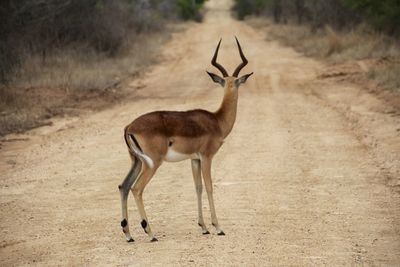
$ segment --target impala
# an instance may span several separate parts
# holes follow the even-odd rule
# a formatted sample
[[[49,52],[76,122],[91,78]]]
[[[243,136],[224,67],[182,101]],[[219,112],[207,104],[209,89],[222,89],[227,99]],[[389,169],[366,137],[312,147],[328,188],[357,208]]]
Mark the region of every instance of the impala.
[[[198,203],[198,222],[203,234],[209,234],[203,219],[202,208],[202,175],[204,182],[210,207],[212,224],[216,229],[218,235],[225,235],[219,225],[214,205],[211,172],[211,165],[213,157],[217,152],[232,129],[236,118],[239,86],[247,80],[253,73],[247,74],[238,79],[239,71],[249,63],[243,53],[239,41],[235,38],[242,61],[230,77],[225,68],[216,61],[221,41],[218,43],[211,63],[222,73],[223,77],[206,71],[213,81],[221,85],[224,89],[224,96],[219,109],[215,112],[198,109],[186,111],[156,111],[142,115],[125,127],[125,139],[132,162],[131,169],[119,187],[121,199],[122,213],[121,226],[128,242],[134,241],[130,234],[128,222],[127,201],[130,189],[133,193],[141,218],[141,225],[152,241],[157,241],[152,232],[144,208],[142,196],[144,189],[160,166],[163,161],[174,162],[190,159]]]

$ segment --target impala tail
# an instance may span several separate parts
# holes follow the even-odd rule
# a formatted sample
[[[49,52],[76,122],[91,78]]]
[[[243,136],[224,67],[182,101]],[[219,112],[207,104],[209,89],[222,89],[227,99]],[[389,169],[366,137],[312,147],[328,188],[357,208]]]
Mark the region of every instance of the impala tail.
[[[125,141],[128,147],[129,152],[131,155],[131,156],[139,158],[142,162],[144,162],[149,166],[147,167],[153,168],[154,166],[153,160],[148,156],[144,154],[139,144],[133,134],[128,133],[127,130],[128,129],[125,129],[125,133],[124,135]]]

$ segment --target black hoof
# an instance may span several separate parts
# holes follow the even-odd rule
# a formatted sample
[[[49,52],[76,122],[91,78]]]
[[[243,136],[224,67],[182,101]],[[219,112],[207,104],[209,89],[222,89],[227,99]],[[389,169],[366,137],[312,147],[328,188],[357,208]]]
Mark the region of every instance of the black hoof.
[[[225,236],[225,233],[222,231],[221,231],[216,234],[220,236]]]
[[[146,220],[142,220],[141,223],[142,228],[143,228],[145,233],[147,234],[148,233],[146,229],[146,228],[148,224]]]
[[[157,242],[159,240],[157,238],[153,237],[151,240],[151,242]]]
[[[207,230],[207,231],[202,233],[203,235],[207,235],[211,233]]]
[[[131,239],[127,240],[128,243],[133,242],[134,242],[134,239],[133,238],[129,238]]]

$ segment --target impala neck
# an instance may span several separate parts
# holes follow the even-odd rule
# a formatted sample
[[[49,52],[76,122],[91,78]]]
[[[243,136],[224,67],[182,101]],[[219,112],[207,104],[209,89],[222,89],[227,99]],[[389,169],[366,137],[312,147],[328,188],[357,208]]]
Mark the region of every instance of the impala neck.
[[[238,89],[236,88],[225,88],[224,97],[220,107],[215,113],[219,123],[220,128],[225,139],[228,136],[232,129],[236,119],[237,110],[238,96]]]

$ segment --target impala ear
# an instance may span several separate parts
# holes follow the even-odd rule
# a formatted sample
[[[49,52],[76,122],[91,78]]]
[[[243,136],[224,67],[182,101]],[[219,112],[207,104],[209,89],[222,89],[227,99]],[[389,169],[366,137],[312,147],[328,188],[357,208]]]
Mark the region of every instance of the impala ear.
[[[225,84],[225,80],[216,74],[208,72],[209,71],[206,71],[211,78],[215,83],[219,83],[223,88]]]
[[[252,71],[252,73],[244,75],[239,78],[236,79],[235,82],[236,87],[239,87],[239,85],[246,82],[249,77],[254,73]]]

